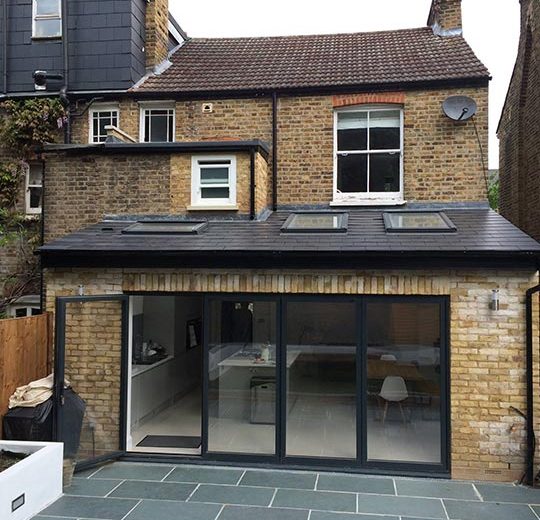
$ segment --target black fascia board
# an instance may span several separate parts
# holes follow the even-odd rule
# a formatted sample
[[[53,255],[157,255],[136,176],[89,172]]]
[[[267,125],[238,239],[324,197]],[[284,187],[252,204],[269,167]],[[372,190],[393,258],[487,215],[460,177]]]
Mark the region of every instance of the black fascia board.
[[[45,144],[37,151],[46,153],[51,152],[64,152],[70,154],[91,154],[150,153],[188,153],[211,152],[234,152],[244,151],[248,152],[254,150],[262,155],[267,159],[269,155],[270,151],[269,145],[263,141],[258,139],[246,141],[203,141],[193,142],[145,143],[123,143],[77,144],[66,145],[64,144]]]
[[[52,249],[45,247],[40,250],[43,266],[48,267],[175,268],[187,267],[192,268],[257,268],[280,269],[284,268],[357,269],[428,269],[479,268],[538,269],[540,265],[540,254],[536,252],[440,252],[360,252],[266,251],[160,251],[109,251],[99,250],[91,251]]]

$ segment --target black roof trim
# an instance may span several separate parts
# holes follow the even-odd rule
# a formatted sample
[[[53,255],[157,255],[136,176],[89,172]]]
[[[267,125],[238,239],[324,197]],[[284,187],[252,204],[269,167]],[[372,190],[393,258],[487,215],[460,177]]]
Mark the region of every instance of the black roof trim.
[[[245,141],[210,141],[188,142],[152,143],[130,143],[108,142],[97,144],[55,144],[47,143],[38,151],[45,152],[64,152],[74,154],[82,154],[95,153],[99,154],[114,153],[184,153],[250,151],[254,150],[258,152],[267,159],[270,151],[269,145],[260,139]]]

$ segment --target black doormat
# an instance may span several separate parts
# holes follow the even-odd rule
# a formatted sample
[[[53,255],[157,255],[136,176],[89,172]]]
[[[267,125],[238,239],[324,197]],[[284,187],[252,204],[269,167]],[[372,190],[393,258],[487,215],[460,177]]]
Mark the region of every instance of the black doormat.
[[[198,448],[201,444],[201,437],[183,436],[153,435],[148,435],[140,441],[137,445],[139,447],[171,448]]]

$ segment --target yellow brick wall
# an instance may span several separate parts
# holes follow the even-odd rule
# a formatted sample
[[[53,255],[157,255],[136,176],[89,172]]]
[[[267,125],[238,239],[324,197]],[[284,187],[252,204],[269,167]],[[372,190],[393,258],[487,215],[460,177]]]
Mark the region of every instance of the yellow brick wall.
[[[242,292],[246,293],[432,295],[446,295],[450,297],[451,429],[451,460],[453,478],[463,478],[510,481],[521,476],[524,466],[525,435],[524,422],[509,406],[525,411],[525,290],[537,283],[537,274],[505,270],[409,272],[387,271],[350,271],[315,273],[311,271],[201,270],[98,270],[70,269],[66,270],[47,270],[47,310],[53,310],[55,296],[76,294],[79,284],[84,284],[86,294],[117,294],[123,291],[198,292]],[[493,311],[488,308],[493,288],[500,288],[500,311]],[[535,424],[540,427],[540,415],[537,411]],[[538,331],[538,313],[536,313],[535,331]]]

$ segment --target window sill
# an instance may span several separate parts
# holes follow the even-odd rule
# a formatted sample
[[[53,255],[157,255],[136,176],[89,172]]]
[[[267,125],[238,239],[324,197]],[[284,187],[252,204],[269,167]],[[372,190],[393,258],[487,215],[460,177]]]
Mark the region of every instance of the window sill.
[[[363,206],[399,206],[404,205],[408,202],[403,199],[353,199],[349,200],[337,200],[331,201],[329,205],[332,207]]]
[[[223,205],[191,205],[187,207],[187,211],[238,211],[239,209],[238,205],[233,204],[227,205],[229,204]]]
[[[60,41],[62,40],[62,36],[61,35],[59,36],[32,36],[31,39],[33,41]]]

